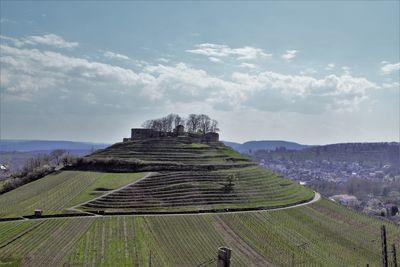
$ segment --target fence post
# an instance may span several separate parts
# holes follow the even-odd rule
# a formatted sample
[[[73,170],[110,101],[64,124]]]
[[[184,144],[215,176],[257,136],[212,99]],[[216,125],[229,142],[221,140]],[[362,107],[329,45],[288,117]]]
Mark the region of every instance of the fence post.
[[[222,247],[218,248],[217,266],[218,267],[230,267],[231,255],[231,249],[225,247]]]
[[[152,257],[152,252],[150,249],[149,254],[149,267],[153,266],[152,265],[152,261],[151,263]]]
[[[386,230],[385,225],[382,225],[381,228],[381,251],[382,263],[382,267],[388,267],[387,252],[386,232]]]
[[[397,267],[397,263],[396,248],[394,242],[392,245],[392,251],[393,267]]]

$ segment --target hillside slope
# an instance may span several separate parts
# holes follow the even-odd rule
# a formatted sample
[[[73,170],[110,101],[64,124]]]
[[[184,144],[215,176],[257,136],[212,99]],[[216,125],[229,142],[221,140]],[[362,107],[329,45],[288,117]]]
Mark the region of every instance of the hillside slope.
[[[120,143],[88,156],[76,166],[76,170],[66,170],[23,186],[0,197],[0,217],[20,216],[32,213],[33,208],[42,208],[44,214],[78,212],[76,208],[95,213],[103,210],[104,215],[69,218],[56,218],[0,222],[0,266],[150,266],[215,266],[215,258],[218,247],[225,246],[232,248],[232,266],[366,266],[378,266],[380,262],[380,224],[386,225],[388,232],[388,243],[400,247],[400,230],[398,226],[363,215],[324,199],[296,208],[295,203],[303,203],[313,197],[314,193],[310,190],[256,166],[253,162],[221,144],[194,144],[183,141],[161,140],[149,143],[144,141]],[[280,210],[256,210],[260,208],[274,208],[282,206],[287,208]],[[107,163],[111,164],[100,169],[110,172],[99,172],[94,169]],[[148,168],[150,174],[132,172]],[[246,212],[230,212],[242,209],[251,209]],[[216,212],[203,214],[199,211],[211,211]]]
[[[209,143],[192,143],[191,137],[185,136],[172,138],[168,137],[162,138],[141,140],[119,143],[85,157],[76,167],[81,170],[86,169],[98,170],[100,168],[109,171],[152,171],[154,174],[134,184],[85,204],[82,208],[87,211],[126,212],[193,212],[224,209],[237,210],[255,208],[269,208],[305,202],[313,198],[314,193],[310,190],[300,186],[275,174],[256,167],[254,163],[247,158],[219,142]]]
[[[215,266],[215,259],[217,248],[223,245],[232,248],[232,266],[367,266],[380,266],[380,224],[386,224],[389,244],[400,246],[400,228],[354,212],[327,200],[322,200],[312,205],[286,210],[216,215],[142,216],[109,216],[93,218],[68,218],[11,222],[0,222],[0,266],[149,266],[151,260],[151,266],[196,266],[208,262],[210,266]]]
[[[181,137],[168,137],[153,139],[138,140],[126,142],[117,143],[105,149],[99,150],[84,158],[76,167],[79,169],[103,169],[113,171],[135,171],[139,170],[154,171],[172,171],[205,170],[228,169],[234,167],[252,166],[256,164],[248,158],[241,155],[237,152],[230,148],[225,146],[221,142],[211,143],[194,143],[190,137],[183,136]]]

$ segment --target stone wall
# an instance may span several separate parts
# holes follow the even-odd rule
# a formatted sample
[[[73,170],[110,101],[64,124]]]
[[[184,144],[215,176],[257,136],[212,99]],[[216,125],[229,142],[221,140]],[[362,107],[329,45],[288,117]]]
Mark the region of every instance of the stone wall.
[[[173,137],[186,136],[190,138],[193,143],[215,143],[219,142],[219,134],[210,132],[205,134],[193,133],[189,133],[184,131],[184,127],[182,125],[178,125],[172,132],[166,132],[156,131],[152,129],[136,128],[131,129],[131,138],[123,138],[123,142],[138,140],[149,139],[155,139],[166,137]]]
[[[162,134],[161,132],[150,129],[137,128],[133,128],[132,130],[131,128],[131,140],[140,139],[144,139],[159,138],[163,135]]]

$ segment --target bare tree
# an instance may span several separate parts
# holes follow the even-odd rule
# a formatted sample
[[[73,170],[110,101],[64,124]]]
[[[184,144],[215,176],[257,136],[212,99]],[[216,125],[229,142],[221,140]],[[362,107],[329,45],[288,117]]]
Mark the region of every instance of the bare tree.
[[[174,128],[175,128],[179,125],[184,125],[185,123],[184,119],[179,116],[180,115],[174,114]]]
[[[51,158],[55,161],[56,165],[59,165],[60,163],[61,156],[66,153],[66,150],[62,149],[55,149],[57,150],[53,150],[50,154]]]
[[[210,131],[211,125],[211,120],[209,116],[204,114],[200,114],[199,116],[198,114],[199,126],[199,130],[201,130],[204,134]]]
[[[211,127],[210,131],[214,133],[219,132],[218,123],[216,120],[212,119],[211,122]]]
[[[199,116],[195,114],[190,114],[187,119],[186,121],[186,125],[189,132],[196,132],[198,130],[199,124]]]
[[[176,115],[174,114],[170,114],[165,117],[166,125],[167,126],[166,129],[167,132],[172,132],[173,128],[174,119]]]
[[[144,128],[151,129],[153,129],[153,126],[154,120],[145,120],[147,121],[143,122],[141,126]]]
[[[172,130],[179,125],[186,125],[188,132],[196,132],[201,131],[202,133],[213,132],[219,132],[218,126],[218,122],[216,120],[212,119],[207,115],[203,114],[198,115],[196,114],[190,114],[186,120],[181,117],[177,114],[172,113],[164,117],[158,119],[148,120],[143,123],[142,126],[144,128],[152,129],[156,131],[170,132],[174,131]]]

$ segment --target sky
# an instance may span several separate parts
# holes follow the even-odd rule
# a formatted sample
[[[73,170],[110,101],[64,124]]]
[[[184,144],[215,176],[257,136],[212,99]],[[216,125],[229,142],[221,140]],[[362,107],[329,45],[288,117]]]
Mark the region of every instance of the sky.
[[[0,139],[68,140],[115,143],[130,135],[130,128],[139,127],[143,121],[175,113],[184,117],[191,113],[204,113],[219,121],[220,139],[228,141],[243,142],[251,140],[285,140],[308,144],[326,144],[344,142],[365,142],[400,141],[400,51],[400,1],[257,1],[253,2],[205,1],[201,2],[165,1],[138,2],[124,1],[0,1],[0,94]]]

